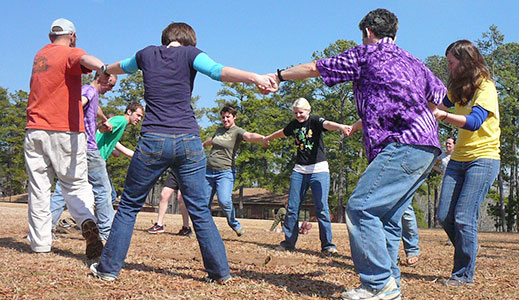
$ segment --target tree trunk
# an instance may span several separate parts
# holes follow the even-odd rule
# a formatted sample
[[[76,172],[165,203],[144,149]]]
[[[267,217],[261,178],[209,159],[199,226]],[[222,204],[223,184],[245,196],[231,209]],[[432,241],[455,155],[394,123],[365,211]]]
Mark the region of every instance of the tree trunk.
[[[433,202],[431,198],[431,188],[430,183],[427,183],[427,189],[428,207],[428,228],[432,228],[434,223],[433,217],[434,213],[434,211]]]
[[[244,188],[242,184],[239,189],[239,203],[238,216],[239,218],[243,218],[243,192]]]
[[[499,202],[500,200],[499,207],[499,228],[501,232],[505,232],[505,217],[504,196],[504,189],[501,171],[498,174],[498,184]]]

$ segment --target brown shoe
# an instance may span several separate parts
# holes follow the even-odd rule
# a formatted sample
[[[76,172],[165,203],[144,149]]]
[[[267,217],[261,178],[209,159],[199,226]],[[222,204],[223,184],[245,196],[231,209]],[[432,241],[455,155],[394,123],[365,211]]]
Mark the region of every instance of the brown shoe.
[[[86,240],[86,255],[88,259],[92,259],[96,258],[100,256],[103,249],[103,244],[101,239],[100,239],[98,227],[94,221],[89,219],[83,222],[81,226],[82,231],[82,235]]]

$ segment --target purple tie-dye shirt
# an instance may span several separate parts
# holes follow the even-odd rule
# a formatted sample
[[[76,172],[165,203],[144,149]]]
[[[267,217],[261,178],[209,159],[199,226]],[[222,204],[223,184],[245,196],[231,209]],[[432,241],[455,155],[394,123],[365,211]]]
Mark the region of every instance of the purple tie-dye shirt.
[[[94,86],[90,85],[82,85],[82,96],[87,98],[89,100],[83,108],[84,112],[84,117],[85,131],[87,135],[87,150],[90,151],[98,150],[98,149],[95,137],[97,126],[96,122],[97,118],[97,114],[99,99],[99,92]]]
[[[352,80],[357,112],[362,120],[364,143],[368,159],[370,163],[386,145],[392,142],[396,142],[404,144],[434,146],[440,149],[438,138],[438,125],[427,104],[428,101],[439,105],[446,93],[446,89],[442,82],[419,60],[404,50],[395,45],[391,38],[383,38],[376,44],[361,45],[350,49],[339,55],[317,61],[316,65],[325,83],[329,86]]]

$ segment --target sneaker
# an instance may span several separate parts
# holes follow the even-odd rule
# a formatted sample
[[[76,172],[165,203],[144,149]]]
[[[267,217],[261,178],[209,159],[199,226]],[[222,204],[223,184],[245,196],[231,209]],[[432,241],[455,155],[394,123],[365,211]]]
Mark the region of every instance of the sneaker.
[[[117,276],[107,273],[99,272],[97,269],[97,267],[98,263],[94,263],[90,266],[90,270],[92,274],[95,278],[98,278],[105,281],[113,281],[117,279],[118,279]]]
[[[232,278],[229,274],[228,276],[217,280],[213,279],[209,277],[206,277],[205,280],[208,283],[216,283],[221,285],[225,285],[229,283],[232,279]]]
[[[386,285],[381,289],[377,291],[366,287],[362,285],[355,289],[346,291],[341,294],[342,299],[349,300],[357,300],[364,299],[366,300],[371,299],[375,300],[376,299],[397,300],[401,299],[401,292],[394,278],[390,276],[390,279]]]
[[[82,223],[81,227],[82,231],[82,235],[86,240],[86,255],[88,259],[96,258],[100,256],[103,249],[103,244],[99,236],[99,232],[98,228],[96,224],[93,220],[89,219]]]
[[[238,237],[241,237],[245,232],[246,231],[242,228],[244,227],[240,227],[239,229],[235,231]]]
[[[471,286],[475,284],[472,282],[468,282],[466,281],[453,278],[450,278],[444,282],[444,285],[452,287],[458,287],[467,286],[465,285]]]
[[[321,252],[326,255],[336,255],[338,254],[338,250],[334,247],[330,247],[332,248],[323,249]]]
[[[150,233],[154,234],[159,233],[163,233],[164,231],[164,227],[166,226],[162,225],[158,225],[158,223],[156,223],[147,231]]]
[[[190,227],[188,226],[183,226],[179,232],[176,234],[180,236],[184,236],[191,237],[192,235],[192,231]]]

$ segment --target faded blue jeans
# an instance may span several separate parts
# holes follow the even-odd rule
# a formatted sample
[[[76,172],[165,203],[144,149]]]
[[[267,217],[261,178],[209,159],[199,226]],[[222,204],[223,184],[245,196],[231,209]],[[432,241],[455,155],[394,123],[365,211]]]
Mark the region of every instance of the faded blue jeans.
[[[397,265],[397,259],[401,236],[401,220],[404,212],[409,206],[416,191],[428,175],[440,150],[431,146],[419,146],[396,143],[389,143],[368,166],[360,178],[347,204],[346,211],[346,221],[349,234],[352,257],[356,271],[360,276],[361,283],[368,288],[379,290],[383,288],[392,276],[400,283],[400,271]]]
[[[319,235],[321,243],[321,250],[325,250],[336,247],[332,242],[332,236],[331,223],[328,205],[328,198],[330,182],[329,172],[306,174],[293,171],[291,177],[287,211],[283,228],[285,235],[285,240],[280,244],[287,249],[294,249],[298,238],[299,230],[298,222],[299,214],[303,201],[305,195],[308,189],[311,188],[315,206],[315,212],[319,227]]]
[[[117,276],[122,267],[128,251],[135,224],[137,214],[141,209],[149,192],[155,183],[165,170],[171,167],[177,176],[184,201],[192,222],[200,248],[204,265],[209,277],[215,280],[230,278],[230,273],[224,244],[212,217],[211,212],[207,204],[209,192],[205,184],[206,158],[199,136],[187,134],[177,135],[169,135],[150,133],[143,133],[140,139],[129,167],[119,206],[112,225],[112,229],[101,256],[97,269],[100,272]]]
[[[419,236],[417,223],[415,213],[411,203],[410,203],[408,207],[404,212],[402,219],[402,239],[404,247],[405,252],[407,257],[414,256],[419,256],[420,252],[420,249],[418,245],[419,240]]]
[[[88,181],[92,187],[94,195],[95,211],[95,215],[97,219],[99,231],[101,239],[106,240],[108,237],[114,215],[114,211],[111,199],[111,188],[109,178],[106,169],[106,163],[100,154],[98,150],[87,150]],[[50,208],[52,217],[52,228],[55,228],[64,210],[66,204],[61,191],[61,183],[57,181],[54,193],[51,198]]]
[[[452,272],[452,278],[458,280],[469,282],[473,282],[475,269],[477,250],[477,239],[479,208],[496,178],[498,174],[501,161],[493,159],[478,159],[468,162],[455,161],[451,159],[445,172],[437,214],[439,221],[443,227],[449,238],[455,247],[454,260],[454,264]]]
[[[236,232],[242,227],[236,217],[235,209],[232,202],[232,195],[236,174],[235,169],[230,169],[217,171],[207,167],[206,172],[206,177],[207,183],[211,192],[208,204],[210,208],[215,194],[217,195],[218,202],[220,207],[226,215],[228,225]]]

